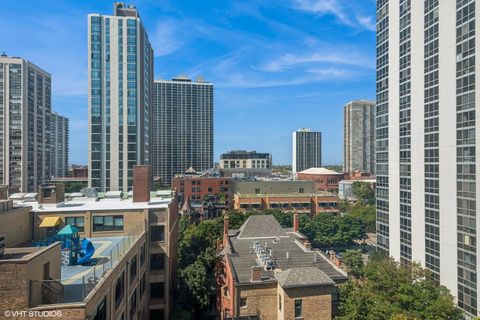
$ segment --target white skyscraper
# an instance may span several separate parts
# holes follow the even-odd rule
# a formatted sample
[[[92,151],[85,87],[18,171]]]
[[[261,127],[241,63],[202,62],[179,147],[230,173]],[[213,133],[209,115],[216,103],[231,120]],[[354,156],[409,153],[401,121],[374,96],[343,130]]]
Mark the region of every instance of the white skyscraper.
[[[480,224],[477,214],[480,192],[477,182],[480,175],[480,163],[476,155],[480,145],[479,133],[480,122],[476,121],[477,89],[479,85],[476,79],[477,62],[479,58],[476,31],[480,16],[480,1],[476,0],[377,0],[377,78],[376,127],[377,223],[378,246],[400,261],[406,263],[418,261],[433,271],[433,275],[457,297],[458,305],[470,315],[478,315],[479,269],[479,247],[476,240]]]
[[[151,164],[150,124],[153,95],[153,52],[145,29],[135,7],[116,2],[114,3],[114,15],[88,14],[88,21],[89,126],[89,185],[101,191],[128,191],[132,189],[133,165]]]

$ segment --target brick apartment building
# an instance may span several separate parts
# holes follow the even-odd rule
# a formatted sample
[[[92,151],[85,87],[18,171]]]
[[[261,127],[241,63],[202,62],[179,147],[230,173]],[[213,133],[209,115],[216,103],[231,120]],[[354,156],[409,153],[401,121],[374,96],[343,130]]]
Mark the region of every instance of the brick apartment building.
[[[61,316],[54,319],[93,319],[97,320],[170,319],[172,311],[172,293],[174,286],[178,231],[178,206],[175,195],[170,194],[152,198],[148,166],[134,166],[133,197],[124,197],[121,192],[110,192],[100,199],[95,192],[65,200],[62,184],[45,185],[39,188],[38,202],[32,194],[15,194],[10,197],[17,200],[0,200],[0,234],[4,235],[7,245],[4,256],[0,256],[0,319],[5,310],[61,311]],[[69,265],[65,250],[60,250],[60,242],[53,242],[47,238],[67,225],[73,225],[81,238],[89,238],[95,249],[91,264]]]
[[[297,173],[297,180],[309,180],[314,182],[316,190],[319,191],[338,193],[338,185],[339,181],[343,179],[344,175],[343,173],[339,173],[325,168],[310,168]]]
[[[250,216],[238,230],[229,230],[228,215],[224,221],[224,237],[218,248],[220,258],[217,268],[217,311],[220,320],[242,319],[283,320],[305,319],[312,320],[330,320],[335,313],[338,305],[338,296],[337,285],[347,281],[346,273],[338,268],[319,252],[312,249],[306,237],[298,231],[298,215],[294,215],[294,228],[282,228],[272,215]]]
[[[232,208],[241,211],[274,209],[284,211],[304,213],[313,215],[326,212],[333,213],[339,213],[338,200],[338,195],[327,192],[318,192],[313,181],[278,181],[274,180],[262,181],[247,181],[235,180],[231,182],[232,202]]]

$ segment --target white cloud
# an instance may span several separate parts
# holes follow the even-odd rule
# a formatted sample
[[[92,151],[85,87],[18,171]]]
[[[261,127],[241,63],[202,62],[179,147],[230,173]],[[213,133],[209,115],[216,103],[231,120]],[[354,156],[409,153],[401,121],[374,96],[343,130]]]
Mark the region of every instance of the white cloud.
[[[270,60],[259,67],[260,70],[268,72],[277,72],[299,67],[303,65],[321,64],[337,64],[355,66],[359,67],[374,68],[374,61],[361,54],[354,52],[348,52],[348,50],[344,48],[337,48],[334,53],[321,53],[299,54],[285,54],[276,59]],[[317,50],[321,52],[321,49]]]
[[[164,56],[172,53],[176,51],[182,47],[185,43],[182,32],[186,29],[183,25],[181,21],[172,19],[168,19],[158,23],[155,30],[150,37],[150,41],[154,50],[154,55],[157,57]]]
[[[376,24],[373,17],[371,16],[358,16],[357,19],[358,23],[363,26],[367,29],[371,31],[376,31]]]
[[[294,6],[297,9],[321,15],[332,15],[340,22],[354,28],[360,28],[375,31],[375,23],[372,16],[365,16],[361,15],[357,16],[353,13],[357,13],[359,9],[359,1],[347,0],[293,0]]]

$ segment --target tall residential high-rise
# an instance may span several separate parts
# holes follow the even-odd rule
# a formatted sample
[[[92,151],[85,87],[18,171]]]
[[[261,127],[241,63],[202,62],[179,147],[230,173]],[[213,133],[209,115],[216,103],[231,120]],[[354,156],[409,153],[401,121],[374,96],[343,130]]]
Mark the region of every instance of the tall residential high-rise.
[[[51,167],[50,172],[52,176],[59,177],[67,177],[69,158],[69,119],[60,115],[55,112],[51,112],[50,131],[50,137],[51,141],[50,146],[50,152],[51,158],[50,163]]]
[[[480,122],[476,121],[477,101],[477,68],[479,40],[476,30],[480,19],[480,0],[450,1],[436,0],[420,1],[398,0],[377,0],[377,91],[376,114],[377,236],[378,246],[403,263],[420,262],[433,272],[434,276],[452,292],[461,308],[470,316],[479,316],[479,248],[477,241],[480,224],[477,214],[480,192],[478,182],[480,163],[477,154],[479,141],[477,134]]]
[[[143,24],[135,7],[115,2],[113,15],[88,14],[88,25],[89,121],[89,186],[101,191],[127,191],[132,190],[133,165],[151,164],[151,110],[153,94],[153,51]]]
[[[374,138],[375,122],[375,102],[366,100],[356,100],[348,103],[344,107],[344,172],[350,172],[357,171],[374,173],[375,161],[375,142]]]
[[[4,184],[10,187],[11,192],[23,192],[36,191],[37,186],[48,181],[50,177],[50,123],[51,101],[51,78],[50,74],[27,60],[17,57],[11,57],[4,54],[0,56],[0,184]]]
[[[205,81],[200,77],[194,82],[183,75],[169,80],[155,80],[154,85],[154,96],[152,129],[153,157],[154,176],[161,178],[162,185],[170,186],[173,177],[184,172],[191,167],[197,171],[204,171],[213,168],[213,84]]]
[[[296,173],[310,168],[316,168],[321,167],[322,162],[321,160],[322,154],[321,150],[322,146],[321,139],[321,132],[315,132],[307,128],[303,128],[292,133],[292,172],[294,176]]]

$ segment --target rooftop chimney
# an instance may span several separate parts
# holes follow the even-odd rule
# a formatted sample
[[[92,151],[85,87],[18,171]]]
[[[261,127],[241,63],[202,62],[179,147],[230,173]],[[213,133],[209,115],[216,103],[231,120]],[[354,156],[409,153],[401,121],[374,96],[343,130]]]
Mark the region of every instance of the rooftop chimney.
[[[63,183],[52,183],[50,184],[44,184],[39,186],[38,191],[38,202],[40,205],[45,204],[55,204],[59,203],[64,202],[65,198],[65,188]]]
[[[133,202],[150,202],[150,192],[152,188],[152,181],[151,166],[147,165],[135,165],[133,168]]]
[[[297,213],[294,213],[293,220],[293,222],[294,232],[297,233],[299,232],[299,218]]]
[[[262,268],[260,266],[256,265],[251,267],[251,280],[252,282],[256,282],[261,281],[261,272]]]

